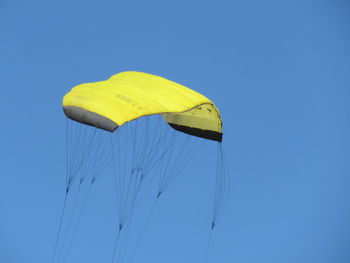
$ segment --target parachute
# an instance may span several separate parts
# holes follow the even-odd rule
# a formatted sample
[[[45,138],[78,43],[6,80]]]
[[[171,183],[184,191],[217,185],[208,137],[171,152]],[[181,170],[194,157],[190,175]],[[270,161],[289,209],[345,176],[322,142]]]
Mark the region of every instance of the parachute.
[[[65,199],[52,259],[52,263],[66,262],[82,215],[93,185],[101,174],[110,166],[114,179],[117,198],[118,221],[116,225],[116,237],[111,262],[125,262],[127,242],[131,223],[135,210],[152,183],[158,181],[152,207],[134,248],[129,254],[129,262],[131,262],[158,199],[187,165],[207,140],[218,142],[216,182],[213,213],[210,227],[212,231],[222,216],[227,204],[229,187],[227,170],[221,144],[223,138],[221,114],[214,103],[204,96],[182,85],[158,76],[140,72],[129,71],[117,74],[104,81],[80,84],[67,93],[63,99],[63,110],[67,118],[66,163],[67,161]],[[71,205],[72,214],[67,212],[67,203],[74,184],[76,193]],[[86,181],[88,186],[84,193],[83,185]]]
[[[149,115],[161,114],[168,123],[175,129],[191,135],[218,141],[222,141],[222,123],[220,117],[219,111],[211,101],[202,95],[192,90],[181,85],[166,79],[146,73],[134,72],[124,72],[115,75],[105,81],[83,84],[77,86],[64,97],[63,102],[63,108],[67,117],[82,123],[112,132],[127,122]]]

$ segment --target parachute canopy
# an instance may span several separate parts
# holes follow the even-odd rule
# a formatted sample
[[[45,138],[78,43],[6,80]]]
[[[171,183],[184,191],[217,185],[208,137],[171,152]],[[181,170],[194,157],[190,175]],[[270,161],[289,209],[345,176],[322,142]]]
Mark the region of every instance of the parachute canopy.
[[[116,74],[107,80],[98,82],[81,84],[75,87],[63,97],[63,108],[67,117],[76,121],[112,132],[124,124],[128,122],[148,115],[161,114],[171,127],[177,130],[191,135],[222,142],[222,123],[219,112],[214,103],[204,96],[186,87],[174,82],[161,77],[145,73],[129,71]]]

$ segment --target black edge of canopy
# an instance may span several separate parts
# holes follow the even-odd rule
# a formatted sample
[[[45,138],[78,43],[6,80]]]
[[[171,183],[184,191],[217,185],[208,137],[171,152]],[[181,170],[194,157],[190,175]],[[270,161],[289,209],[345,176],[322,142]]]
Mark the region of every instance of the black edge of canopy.
[[[79,107],[73,106],[63,106],[63,110],[66,116],[71,119],[84,124],[105,130],[110,132],[114,132],[119,126],[116,123],[109,119],[101,115],[84,109]]]
[[[223,134],[221,133],[209,130],[205,130],[197,128],[190,127],[182,125],[180,125],[172,123],[168,123],[171,127],[178,131],[191,135],[199,137],[206,139],[222,142],[222,140]]]

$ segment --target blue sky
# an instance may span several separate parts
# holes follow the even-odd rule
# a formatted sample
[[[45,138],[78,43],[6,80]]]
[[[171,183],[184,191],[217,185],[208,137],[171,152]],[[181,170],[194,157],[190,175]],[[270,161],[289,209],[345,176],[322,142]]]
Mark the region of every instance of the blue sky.
[[[161,75],[197,90],[212,99],[221,110],[224,123],[224,148],[230,164],[231,200],[226,214],[214,233],[207,262],[274,263],[345,263],[350,261],[349,244],[350,194],[349,190],[350,124],[350,52],[349,3],[345,1],[290,1],[265,0],[231,1],[80,1],[18,1],[0,0],[0,17],[1,134],[0,235],[0,262],[13,263],[49,262],[51,256],[64,194],[65,172],[65,120],[61,107],[62,96],[78,83],[102,80],[120,71],[135,70]],[[198,173],[203,170],[200,158],[196,158],[172,186],[159,204],[133,262],[200,262],[206,245],[208,220],[211,209],[213,176],[209,173],[198,181]],[[106,174],[97,184],[83,219],[69,262],[101,262],[110,260],[113,228],[110,178]]]

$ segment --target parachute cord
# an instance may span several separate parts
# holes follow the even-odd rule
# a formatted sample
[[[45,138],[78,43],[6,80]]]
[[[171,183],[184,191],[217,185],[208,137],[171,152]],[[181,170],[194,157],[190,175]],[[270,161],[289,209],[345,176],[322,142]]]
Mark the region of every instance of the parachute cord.
[[[129,219],[131,221],[133,213],[135,209],[138,195],[139,195],[141,187],[141,183],[142,183],[140,179],[136,177],[136,186],[133,187],[136,188],[133,195],[130,198],[130,207],[128,210],[125,206],[125,212],[126,210],[125,217],[125,222],[128,222]],[[128,200],[126,200],[125,204],[126,204]]]
[[[58,244],[61,231],[64,217],[65,211],[66,209],[67,199],[69,192],[70,191],[66,191],[64,202],[61,213],[59,225],[57,234],[55,243],[54,250],[51,262],[54,263],[55,261],[57,249]]]
[[[65,232],[64,235],[61,249],[58,255],[58,263],[61,262],[62,254],[64,253],[64,249],[67,237],[71,224],[74,213],[77,203],[81,186],[81,183],[79,183],[77,193],[75,197],[73,206],[72,210],[72,214],[69,217],[67,227]]]
[[[114,245],[112,257],[111,263],[114,263],[115,258],[116,254],[116,252],[118,249],[119,241],[121,233],[121,229],[118,227],[117,235]]]
[[[130,257],[129,263],[131,263],[132,262],[138,248],[141,242],[141,241],[146,229],[150,222],[150,220],[155,210],[156,205],[158,200],[160,196],[159,193],[154,201],[150,212],[142,229],[135,246]]]
[[[69,185],[69,140],[70,142],[69,138],[68,133],[69,135],[69,125],[68,118],[66,118],[66,147],[65,151],[66,163],[66,187],[70,186]]]
[[[217,159],[216,178],[215,186],[214,203],[212,221],[212,228],[217,225],[220,220],[223,216],[227,208],[229,200],[230,192],[230,181],[228,169],[228,164],[226,159],[225,159],[221,143],[218,143]]]
[[[131,200],[130,201],[130,205],[131,207],[127,210],[126,211],[125,221],[125,225],[123,225],[123,229],[127,229],[124,231],[125,235],[125,240],[120,247],[120,250],[117,259],[116,263],[120,262],[124,262],[125,257],[129,239],[130,235],[130,231],[132,223],[133,215],[135,210],[137,198],[139,196],[140,192],[141,182],[143,180],[138,179],[137,185],[134,193]]]
[[[124,231],[125,235],[125,243],[124,241],[121,247],[120,254],[119,252],[118,257],[116,263],[121,262],[125,261],[124,260],[127,248],[127,246],[129,239],[130,234],[131,222],[129,226],[127,226],[125,233]]]
[[[203,263],[206,263],[208,259],[210,247],[213,234],[213,226],[211,226],[209,233],[209,235],[205,250],[204,255]]]
[[[69,122],[67,117],[66,119],[66,189],[64,201],[63,206],[61,212],[58,230],[55,243],[54,248],[53,254],[51,262],[54,263],[55,261],[59,239],[62,227],[64,216],[66,208],[67,200],[69,192],[69,183],[68,185],[69,178],[68,180],[69,172],[69,135],[68,137],[69,131]]]
[[[77,127],[76,128],[72,127],[72,132],[68,131],[68,136],[71,138],[69,148],[68,150],[70,153],[69,161],[70,160],[68,176],[69,177],[69,181],[73,181],[77,168],[79,171],[80,162],[78,161],[79,157],[78,151],[79,147],[78,147],[82,142],[83,138],[85,138],[86,132],[84,132],[84,129]],[[76,167],[75,163],[78,163],[78,166]],[[75,140],[71,139],[73,138],[78,138]]]
[[[129,210],[127,206],[130,201],[131,208],[129,209],[131,209],[134,207],[132,206],[134,197],[137,193],[137,191],[133,196],[129,196],[132,195],[131,190],[133,184],[133,178],[131,177],[135,176],[135,173],[131,173],[129,176],[129,179],[127,183],[127,189],[125,197],[125,201],[122,207],[122,211],[124,211],[123,215],[120,217],[122,218],[121,221],[123,223],[127,221],[128,213],[129,213],[128,209]],[[138,178],[134,179],[137,180],[137,179]]]
[[[183,142],[182,148],[178,148],[182,150],[176,155],[178,156],[174,157],[175,160],[171,166],[170,164],[170,168],[165,168],[162,173],[166,175],[162,176],[162,180],[160,182],[159,190],[162,191],[169,187],[182,171],[190,162],[195,156],[199,149],[204,145],[205,141],[206,140],[202,140],[198,141],[197,145],[195,145],[190,149],[187,150],[186,146],[190,145],[189,141],[190,143],[191,136],[188,136]],[[182,158],[180,155],[184,152],[188,153],[187,154],[183,154]],[[170,158],[172,156],[169,156],[169,160]],[[171,152],[168,153],[171,154]]]
[[[88,191],[86,196],[82,207],[78,216],[78,218],[74,226],[72,235],[69,241],[66,254],[63,261],[64,263],[66,262],[70,252],[75,236],[80,222],[80,220],[86,207],[87,202],[89,198],[92,187],[94,181],[91,181]]]
[[[223,151],[221,143],[218,143],[217,154],[216,173],[215,184],[214,197],[213,216],[212,214],[210,229],[208,241],[205,251],[204,256],[203,263],[206,263],[208,259],[210,247],[214,229],[223,215],[227,207],[229,197],[230,183],[228,174],[226,170],[225,170],[228,166],[224,157]]]
[[[112,160],[113,172],[113,176],[115,187],[116,196],[119,210],[118,216],[117,231],[112,254],[111,263],[114,263],[118,249],[119,249],[119,242],[121,234],[122,234],[123,226],[121,222],[121,217],[122,209],[121,211],[122,203],[121,182],[121,178],[119,178],[119,183],[117,177],[118,175],[116,166],[114,158],[115,153],[114,146],[114,137],[111,135],[110,139],[111,141]],[[121,177],[122,173],[121,172],[120,164],[120,160],[118,157],[119,166],[118,164],[119,170],[119,176]],[[119,138],[117,144],[119,145]]]
[[[154,180],[155,176],[153,175],[149,180],[149,181],[144,188],[140,190],[137,197],[139,199],[136,199],[135,204],[135,208],[137,208],[141,201],[141,198],[146,191],[148,191],[149,188],[151,184]],[[144,177],[140,179],[140,180],[144,181],[145,179]]]
[[[121,209],[120,211],[121,203],[121,198],[117,195],[120,193],[119,188],[120,187],[117,180],[117,171],[115,161],[113,157],[112,158],[112,162],[113,172],[113,176],[115,187],[116,197],[118,205],[117,207],[119,208],[118,215],[119,219],[119,223],[120,223],[120,219]],[[112,156],[114,156],[114,138],[111,134],[110,138],[111,140],[111,146]]]

